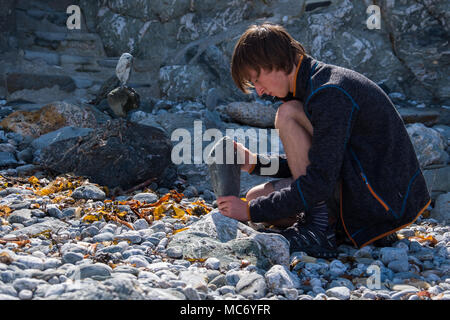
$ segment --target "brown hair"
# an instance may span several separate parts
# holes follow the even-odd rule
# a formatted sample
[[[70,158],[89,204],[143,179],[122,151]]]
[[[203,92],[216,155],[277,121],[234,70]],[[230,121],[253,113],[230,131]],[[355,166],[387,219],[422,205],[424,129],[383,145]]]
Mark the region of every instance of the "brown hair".
[[[231,63],[231,71],[233,79],[240,90],[247,94],[251,92],[247,89],[253,87],[249,78],[249,70],[254,70],[259,74],[261,68],[266,69],[269,71],[276,70],[284,70],[287,74],[292,70],[292,66],[297,65],[300,55],[306,55],[306,52],[302,45],[291,36],[282,26],[266,23],[259,25],[251,25],[244,33],[236,44],[234,50]]]

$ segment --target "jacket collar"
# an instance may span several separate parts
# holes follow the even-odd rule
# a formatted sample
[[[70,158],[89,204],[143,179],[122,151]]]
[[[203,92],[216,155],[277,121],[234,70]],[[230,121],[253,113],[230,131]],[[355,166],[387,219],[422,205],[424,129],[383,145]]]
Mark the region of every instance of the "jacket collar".
[[[310,84],[309,80],[312,72],[312,67],[317,61],[310,56],[306,54],[301,61],[301,63],[297,67],[295,80],[293,97],[302,101],[305,102],[307,92],[309,88]]]

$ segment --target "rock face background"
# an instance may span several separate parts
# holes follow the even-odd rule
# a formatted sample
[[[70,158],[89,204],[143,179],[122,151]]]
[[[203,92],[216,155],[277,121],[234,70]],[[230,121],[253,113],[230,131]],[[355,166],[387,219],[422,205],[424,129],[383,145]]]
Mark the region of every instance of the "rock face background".
[[[203,148],[210,143],[195,135],[194,121],[202,120],[201,129],[218,128],[224,135],[227,129],[242,129],[238,136],[245,136],[246,130],[270,129],[273,116],[279,104],[271,100],[261,99],[254,94],[245,96],[236,89],[230,74],[230,60],[234,46],[240,35],[249,25],[266,21],[281,24],[304,46],[309,54],[322,61],[354,69],[376,82],[389,94],[408,128],[434,199],[449,192],[448,144],[449,140],[450,102],[448,43],[450,3],[443,0],[381,0],[375,2],[381,9],[381,29],[368,29],[366,22],[369,16],[366,10],[374,1],[333,0],[329,1],[297,0],[216,1],[210,0],[195,1],[189,0],[161,1],[137,0],[64,0],[60,1],[32,0],[5,0],[0,3],[0,118],[4,131],[1,135],[0,167],[13,174],[25,174],[39,169],[42,141],[53,141],[74,138],[77,127],[95,129],[114,117],[105,99],[99,99],[97,106],[87,103],[105,94],[102,90],[114,74],[116,64],[122,52],[131,52],[135,58],[129,86],[136,90],[141,99],[141,106],[127,115],[127,121],[162,129],[170,139],[176,129],[185,128],[193,137],[191,143],[201,141]],[[165,168],[162,178],[179,176],[195,189],[194,194],[207,196],[211,190],[205,164],[192,154],[190,163]],[[69,30],[66,25],[68,6],[74,4],[81,8],[81,30]],[[243,195],[252,186],[268,179],[242,174],[241,191]],[[31,144],[34,139],[53,132],[53,136]],[[83,116],[79,118],[69,115],[74,110]],[[247,136],[247,147],[253,138]]]

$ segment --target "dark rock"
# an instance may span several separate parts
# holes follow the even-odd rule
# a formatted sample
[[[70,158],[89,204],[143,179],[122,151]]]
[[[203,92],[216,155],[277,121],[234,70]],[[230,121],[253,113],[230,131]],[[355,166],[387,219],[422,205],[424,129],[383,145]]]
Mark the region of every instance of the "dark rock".
[[[151,178],[159,178],[169,165],[172,145],[166,134],[158,128],[136,124],[122,119],[115,119],[99,127],[86,136],[59,141],[43,149],[41,153],[41,162],[43,166],[57,172],[73,172],[78,175],[87,176],[94,182],[101,185],[105,185],[111,188],[120,187],[124,190],[130,188]]]
[[[7,152],[0,152],[0,167],[13,165],[17,165],[18,163],[13,153]]]
[[[90,133],[94,129],[88,128],[80,128],[71,126],[67,126],[56,130],[40,136],[32,141],[31,146],[35,149],[41,149],[52,144],[53,143],[64,140],[77,137],[84,136]]]
[[[102,86],[100,88],[96,94],[96,97],[91,101],[88,103],[95,105],[99,105],[102,101],[106,99],[108,94],[115,88],[117,88],[120,84],[120,82],[116,75],[113,75],[103,82]],[[114,61],[114,68],[117,63],[117,61]],[[107,104],[104,105],[107,106]]]
[[[125,117],[129,111],[139,108],[140,104],[140,97],[137,92],[133,89],[128,87],[118,87],[111,91],[107,96],[107,100],[110,107],[113,111],[116,116],[121,117],[119,116]]]
[[[27,163],[28,163],[32,162],[33,156],[33,148],[31,147],[29,147],[17,153],[17,157],[19,161],[23,161]]]
[[[240,191],[240,167],[237,163],[236,153],[234,150],[233,141],[226,136],[218,142],[216,144],[211,151],[207,160],[212,186],[217,197],[233,195],[239,197]],[[232,159],[228,159],[227,150],[232,150],[233,154]],[[228,163],[227,159],[232,161],[232,163]]]
[[[0,2],[0,31],[1,29],[0,36],[0,52],[1,52],[8,48],[8,38],[10,34],[16,32],[16,23],[14,6],[15,4],[15,0],[4,0]]]
[[[406,108],[399,109],[399,113],[406,124],[412,123],[416,123],[420,122],[427,126],[432,126],[438,123],[440,116],[439,111],[431,109]]]
[[[7,90],[9,94],[13,93],[13,92],[25,89],[34,90],[38,90],[44,88],[50,88],[56,85],[58,85],[61,90],[68,92],[73,92],[76,88],[75,83],[72,78],[68,76],[56,75],[30,74],[24,73],[12,73],[8,74],[6,78]]]

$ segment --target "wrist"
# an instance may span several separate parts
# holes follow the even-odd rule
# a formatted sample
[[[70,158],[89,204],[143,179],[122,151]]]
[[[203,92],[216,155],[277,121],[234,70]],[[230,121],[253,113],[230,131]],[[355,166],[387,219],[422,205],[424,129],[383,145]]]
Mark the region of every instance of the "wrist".
[[[253,153],[249,152],[248,155],[248,160],[245,165],[242,166],[241,169],[246,172],[251,173],[256,165],[257,161],[257,155]]]

